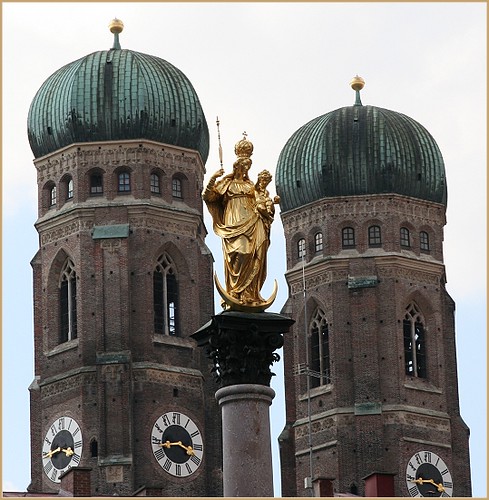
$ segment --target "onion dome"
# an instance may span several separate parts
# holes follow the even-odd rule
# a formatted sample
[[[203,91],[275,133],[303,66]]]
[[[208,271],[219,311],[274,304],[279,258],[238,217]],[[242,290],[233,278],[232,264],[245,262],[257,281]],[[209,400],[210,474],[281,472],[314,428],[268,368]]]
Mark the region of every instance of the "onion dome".
[[[123,28],[122,21],[115,19],[109,26],[114,36],[114,46],[109,50],[95,52],[66,65],[57,71],[44,82],[31,103],[28,118],[28,135],[31,148],[36,158],[47,154],[73,143],[133,139],[147,139],[199,151],[204,163],[207,159],[209,150],[209,132],[203,111],[196,92],[187,77],[177,68],[163,59],[131,50],[121,49],[119,35]]]
[[[281,199],[280,204],[282,211],[291,210],[315,201],[329,197],[394,193],[439,203],[446,205],[447,198],[444,162],[440,151],[434,139],[424,127],[411,118],[400,113],[373,106],[362,106],[360,92],[364,85],[364,80],[356,76],[350,84],[356,93],[356,101],[354,105],[329,112],[308,122],[294,133],[281,151],[276,170],[276,187]]]

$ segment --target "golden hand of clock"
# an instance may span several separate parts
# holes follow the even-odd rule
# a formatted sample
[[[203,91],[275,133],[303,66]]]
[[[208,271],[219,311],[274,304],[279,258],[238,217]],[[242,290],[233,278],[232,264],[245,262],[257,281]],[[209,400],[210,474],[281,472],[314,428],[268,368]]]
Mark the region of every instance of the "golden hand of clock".
[[[73,456],[74,452],[71,448],[71,447],[66,448],[68,449],[61,449],[62,453],[63,451],[67,457]]]
[[[44,455],[43,456],[42,458],[50,458],[57,453],[61,451],[61,447],[58,447],[57,449],[51,450]]]
[[[436,483],[432,478],[428,479],[424,479],[421,477],[419,478],[414,480],[410,482],[413,482],[419,484],[429,483],[435,486],[439,492],[441,492],[445,491],[445,489],[442,484],[443,483]]]
[[[161,447],[169,448],[172,446],[178,446],[185,450],[187,454],[191,456],[195,454],[193,450],[192,446],[185,446],[181,441],[175,442],[171,442],[167,440],[165,443],[160,444]]]

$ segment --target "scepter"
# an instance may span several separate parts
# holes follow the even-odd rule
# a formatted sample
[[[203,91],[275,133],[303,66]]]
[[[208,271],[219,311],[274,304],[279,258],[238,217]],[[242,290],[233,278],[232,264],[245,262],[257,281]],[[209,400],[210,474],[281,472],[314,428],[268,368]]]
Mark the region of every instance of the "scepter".
[[[219,119],[220,118],[216,117],[216,121],[218,134],[219,154],[220,163],[221,169],[223,166],[223,156],[221,143],[220,134],[219,123],[220,125]]]

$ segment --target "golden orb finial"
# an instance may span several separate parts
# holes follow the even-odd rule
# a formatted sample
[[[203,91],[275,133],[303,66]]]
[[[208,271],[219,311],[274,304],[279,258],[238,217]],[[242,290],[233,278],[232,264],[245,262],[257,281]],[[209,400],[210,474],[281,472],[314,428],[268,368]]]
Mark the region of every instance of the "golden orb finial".
[[[109,28],[112,34],[118,34],[123,31],[124,25],[122,21],[116,18],[114,18],[109,24]]]
[[[363,78],[357,75],[350,81],[350,85],[353,90],[358,91],[362,90],[365,85],[365,82]]]

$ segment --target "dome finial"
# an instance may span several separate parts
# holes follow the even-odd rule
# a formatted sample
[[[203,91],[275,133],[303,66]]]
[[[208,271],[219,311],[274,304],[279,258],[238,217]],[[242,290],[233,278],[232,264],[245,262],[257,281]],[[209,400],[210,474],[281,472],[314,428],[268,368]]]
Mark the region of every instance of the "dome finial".
[[[113,32],[114,36],[114,43],[112,49],[116,49],[120,50],[121,48],[119,41],[119,33],[123,32],[124,25],[122,21],[116,18],[114,18],[109,24],[109,28],[112,34]]]
[[[356,93],[356,100],[354,105],[357,106],[362,106],[362,103],[360,97],[360,90],[362,90],[365,85],[365,82],[363,78],[357,75],[350,81],[350,85],[352,88]]]

